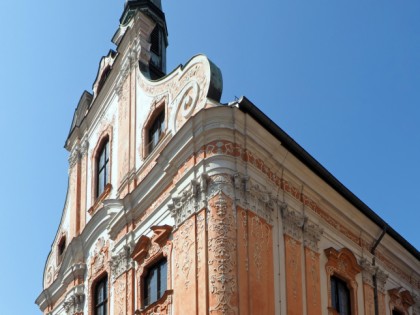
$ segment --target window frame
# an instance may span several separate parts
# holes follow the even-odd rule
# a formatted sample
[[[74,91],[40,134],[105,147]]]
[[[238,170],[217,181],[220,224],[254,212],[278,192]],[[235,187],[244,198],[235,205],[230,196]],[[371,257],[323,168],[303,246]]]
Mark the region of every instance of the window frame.
[[[139,290],[137,290],[137,304],[139,309],[136,312],[143,315],[148,314],[149,311],[157,311],[172,304],[172,299],[171,297],[173,293],[171,278],[171,272],[172,268],[171,263],[172,241],[169,238],[172,232],[173,227],[168,225],[164,225],[160,226],[152,226],[150,229],[154,232],[151,238],[145,235],[142,235],[137,242],[130,257],[137,263],[138,267],[136,271],[136,279]],[[145,306],[145,288],[146,278],[152,268],[164,261],[166,261],[166,278],[161,274],[161,280],[165,282],[165,290],[161,289],[160,296],[157,300],[149,302]]]
[[[351,297],[351,290],[348,286],[348,283],[344,280],[339,277],[335,274],[330,277],[331,293],[331,297],[332,303],[331,307],[338,313],[336,314],[342,314],[341,306],[342,304],[342,300],[341,300],[343,295],[339,293],[343,291],[346,299],[347,309],[346,311],[348,315],[352,314]]]
[[[147,148],[148,154],[149,154],[154,151],[155,147],[156,148],[163,137],[166,129],[165,113],[165,109],[163,107],[156,116],[151,123],[149,128],[148,129]]]
[[[112,188],[111,181],[112,183],[112,142],[112,133],[113,129],[112,126],[106,126],[101,133],[91,154],[89,163],[90,175],[90,206],[87,211],[90,216],[93,216],[96,211],[98,210],[101,205],[103,200],[108,196]],[[108,179],[103,191],[101,194],[98,194],[99,191],[98,186],[98,161],[99,157],[106,142],[108,142],[108,155],[109,159],[108,164]]]
[[[147,118],[144,123],[143,127],[142,136],[142,144],[141,155],[144,160],[153,153],[159,145],[165,136],[167,132],[168,126],[168,115],[166,107],[167,99],[167,95],[161,98],[152,102],[152,105]],[[160,118],[161,122],[159,125],[159,133],[157,142],[151,147],[151,137],[150,133],[151,129]]]
[[[160,300],[165,294],[168,288],[167,278],[168,274],[168,265],[166,257],[162,257],[155,262],[149,267],[147,269],[143,275],[141,285],[143,286],[142,291],[142,306],[145,308],[154,303]],[[153,276],[149,279],[152,272],[156,272],[156,287],[153,289],[156,289],[156,292],[151,292],[154,293],[155,298],[152,299],[149,292],[151,288],[148,280],[152,280]],[[166,271],[162,274],[163,269]]]
[[[93,295],[92,299],[93,315],[98,315],[99,308],[103,307],[104,312],[100,314],[103,315],[108,315],[108,309],[109,293],[109,289],[108,285],[109,285],[108,277],[107,273],[99,278],[95,282],[93,286]],[[101,294],[105,292],[105,296],[102,301],[98,302],[98,290],[100,285],[104,286],[102,287],[103,291],[101,291]]]
[[[339,315],[338,311],[334,308],[332,298],[332,285],[331,278],[335,277],[346,283],[348,290],[349,288],[350,315],[358,315],[358,300],[357,296],[358,284],[356,277],[362,271],[362,267],[358,263],[356,258],[352,251],[347,248],[344,248],[337,250],[331,247],[324,250],[324,252],[328,260],[325,266],[327,275],[328,301],[328,306],[329,314]]]
[[[96,183],[95,194],[95,198],[97,199],[106,191],[106,187],[110,180],[110,142],[107,136],[102,142],[96,158],[96,170],[95,179]],[[101,175],[104,171],[103,181],[101,184]],[[103,164],[101,161],[104,155]]]

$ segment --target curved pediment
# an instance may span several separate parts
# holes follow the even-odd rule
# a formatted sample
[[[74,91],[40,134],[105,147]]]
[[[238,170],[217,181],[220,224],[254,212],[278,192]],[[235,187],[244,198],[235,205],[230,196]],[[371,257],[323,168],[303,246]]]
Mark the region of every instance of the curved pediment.
[[[204,55],[197,55],[190,60],[185,66],[180,66],[163,78],[155,81],[150,80],[140,72],[138,72],[140,85],[145,94],[153,98],[152,105],[164,97],[167,97],[169,111],[168,120],[168,126],[174,133],[192,116],[200,110],[206,107],[210,100],[219,102],[221,97],[223,84],[221,71]]]

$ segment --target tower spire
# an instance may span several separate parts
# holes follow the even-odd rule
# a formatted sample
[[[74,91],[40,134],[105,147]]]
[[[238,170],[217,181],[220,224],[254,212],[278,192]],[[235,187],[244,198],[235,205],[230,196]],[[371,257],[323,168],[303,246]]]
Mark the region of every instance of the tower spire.
[[[158,79],[166,74],[166,50],[168,43],[167,36],[168,36],[165,16],[162,10],[161,0],[126,0],[123,14],[120,20],[121,25],[125,26],[129,24],[134,16],[139,12],[143,13],[151,19],[155,24],[153,28],[150,32],[147,32],[147,38],[142,39],[150,44],[150,48],[143,47],[141,48],[149,51],[150,59],[146,63],[144,62],[140,64],[141,70],[152,79]],[[144,36],[144,32],[140,32],[139,36]]]

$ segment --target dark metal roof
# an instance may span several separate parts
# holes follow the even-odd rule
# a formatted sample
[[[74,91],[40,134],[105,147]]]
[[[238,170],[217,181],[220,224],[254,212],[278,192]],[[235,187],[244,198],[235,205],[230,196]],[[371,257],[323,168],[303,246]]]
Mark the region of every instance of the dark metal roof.
[[[243,96],[238,101],[238,105],[240,110],[250,115],[268,131],[280,141],[284,147],[318,176],[328,184],[349,202],[365,215],[379,227],[395,240],[409,252],[418,260],[420,261],[420,252],[389,225],[371,209],[348,189],[314,158],[286,133],[260,110],[249,100]]]

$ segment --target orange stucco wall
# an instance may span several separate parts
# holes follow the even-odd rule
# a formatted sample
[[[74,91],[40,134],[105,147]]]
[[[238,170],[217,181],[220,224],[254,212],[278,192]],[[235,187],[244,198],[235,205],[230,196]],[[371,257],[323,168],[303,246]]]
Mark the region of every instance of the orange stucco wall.
[[[306,246],[304,251],[305,257],[305,269],[306,291],[306,303],[307,315],[317,315],[322,314],[321,301],[320,271],[319,253],[315,252]]]
[[[288,315],[303,315],[302,284],[302,265],[301,242],[296,240],[288,235],[284,235],[285,243],[285,256],[286,278],[286,288],[287,310]]]

